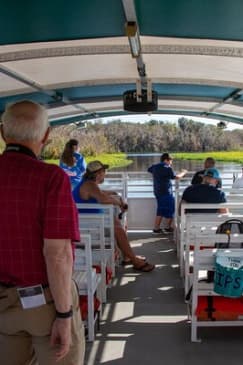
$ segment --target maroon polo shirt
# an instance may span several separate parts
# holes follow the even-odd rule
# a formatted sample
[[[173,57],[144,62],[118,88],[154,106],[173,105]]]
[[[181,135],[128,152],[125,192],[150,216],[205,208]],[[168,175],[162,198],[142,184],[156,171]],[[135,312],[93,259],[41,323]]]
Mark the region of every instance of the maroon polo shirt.
[[[45,163],[36,159],[29,149],[23,148],[18,152],[13,150],[5,151],[0,157],[0,282],[13,284],[19,286],[26,286],[38,284],[47,284],[48,282],[45,262],[43,254],[43,248],[44,238],[53,239],[70,239],[73,241],[79,241],[80,237],[79,233],[76,207],[71,194],[69,178],[62,169],[57,166]]]

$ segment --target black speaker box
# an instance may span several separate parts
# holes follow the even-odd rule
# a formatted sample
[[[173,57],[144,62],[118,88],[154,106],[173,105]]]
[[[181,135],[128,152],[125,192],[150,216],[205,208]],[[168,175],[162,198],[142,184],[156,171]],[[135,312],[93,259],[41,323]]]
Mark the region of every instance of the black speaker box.
[[[149,112],[157,110],[158,106],[158,96],[157,92],[153,91],[152,92],[152,101],[148,102],[147,99],[147,90],[143,89],[142,92],[141,98],[141,102],[137,102],[137,94],[136,90],[129,90],[125,92],[124,92],[123,96],[124,110],[132,112],[140,113]]]

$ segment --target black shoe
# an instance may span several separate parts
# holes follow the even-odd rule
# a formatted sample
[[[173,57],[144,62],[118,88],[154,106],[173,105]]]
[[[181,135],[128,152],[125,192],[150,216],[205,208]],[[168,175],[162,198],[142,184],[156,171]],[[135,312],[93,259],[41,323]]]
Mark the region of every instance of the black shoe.
[[[163,233],[162,229],[158,228],[160,229],[153,229],[153,233],[156,234],[162,234]]]
[[[167,227],[169,228],[165,228],[163,229],[164,233],[173,233],[174,231],[172,227]]]

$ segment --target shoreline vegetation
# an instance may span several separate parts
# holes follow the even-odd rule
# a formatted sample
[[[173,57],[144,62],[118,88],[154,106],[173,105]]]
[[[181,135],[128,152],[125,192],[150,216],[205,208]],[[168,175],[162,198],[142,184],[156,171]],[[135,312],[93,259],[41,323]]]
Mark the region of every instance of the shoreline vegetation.
[[[121,153],[107,154],[103,153],[105,154],[101,154],[94,156],[84,156],[87,164],[88,162],[95,160],[99,160],[103,163],[109,165],[109,169],[113,168],[124,167],[125,167],[131,164],[132,162],[125,153]],[[50,160],[51,159],[45,159],[46,162],[55,164],[59,165],[59,160],[54,159]]]
[[[128,154],[156,154],[157,156],[166,151],[173,154],[174,158],[180,160],[195,160],[200,161],[209,156],[215,157],[216,161],[243,163],[243,152],[241,152],[243,145],[243,130],[238,130],[228,131],[213,125],[206,125],[183,117],[178,119],[178,123],[173,123],[162,121],[151,120],[146,123],[140,123],[124,122],[120,120],[114,120],[108,123],[102,123],[102,120],[93,123],[89,122],[85,123],[85,128],[78,128],[73,124],[53,128],[51,132],[49,141],[46,145],[43,151],[43,158],[47,160],[53,159],[55,164],[59,161],[54,161],[60,158],[66,142],[70,137],[79,140],[80,151],[85,158],[87,162],[97,159],[110,165],[110,170],[114,168],[122,168],[132,163]]]
[[[216,161],[227,162],[234,162],[238,163],[243,164],[243,151],[220,151],[218,152],[212,152],[190,153],[176,153],[170,152],[174,159],[181,160],[191,160],[204,161],[206,157],[213,157]],[[110,169],[115,168],[129,166],[132,162],[127,154],[123,153],[115,153],[113,154],[100,154],[96,156],[91,156],[85,157],[87,163],[93,160],[99,160],[106,164],[110,165]],[[59,160],[51,160],[47,159],[46,162],[57,164],[59,163]]]
[[[43,151],[43,154],[46,159],[58,159],[63,151],[66,141],[71,138],[78,139],[81,153],[85,156],[98,156],[102,154],[132,153],[135,154],[164,152],[164,151],[180,153],[196,153],[212,151],[238,151],[242,150],[243,142],[243,130],[236,129],[232,131],[228,131],[213,125],[207,125],[183,117],[178,119],[177,123],[162,121],[151,120],[146,123],[140,123],[138,118],[138,122],[136,123],[122,121],[118,119],[105,123],[101,119],[93,123],[87,121],[84,128],[78,128],[76,124],[71,124],[52,128],[50,138]]]
[[[205,158],[210,157],[214,158],[216,161],[227,162],[234,162],[238,163],[243,164],[243,151],[220,151],[210,152],[206,151],[208,152],[182,153],[171,153],[174,158],[180,160],[196,160],[200,161],[201,160],[205,160]]]

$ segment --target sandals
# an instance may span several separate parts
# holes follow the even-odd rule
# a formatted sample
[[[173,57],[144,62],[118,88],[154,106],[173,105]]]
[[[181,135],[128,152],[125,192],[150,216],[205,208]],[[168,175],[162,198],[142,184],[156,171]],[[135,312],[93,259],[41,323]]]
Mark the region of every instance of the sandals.
[[[122,266],[132,265],[132,261],[130,260],[122,260],[121,263]],[[144,256],[139,256],[141,255],[135,257],[139,259],[141,260],[144,261],[146,260],[146,257]]]
[[[138,267],[133,266],[133,269],[137,271],[144,272],[148,272],[152,271],[155,267],[156,266],[147,262],[144,262],[144,264]]]

